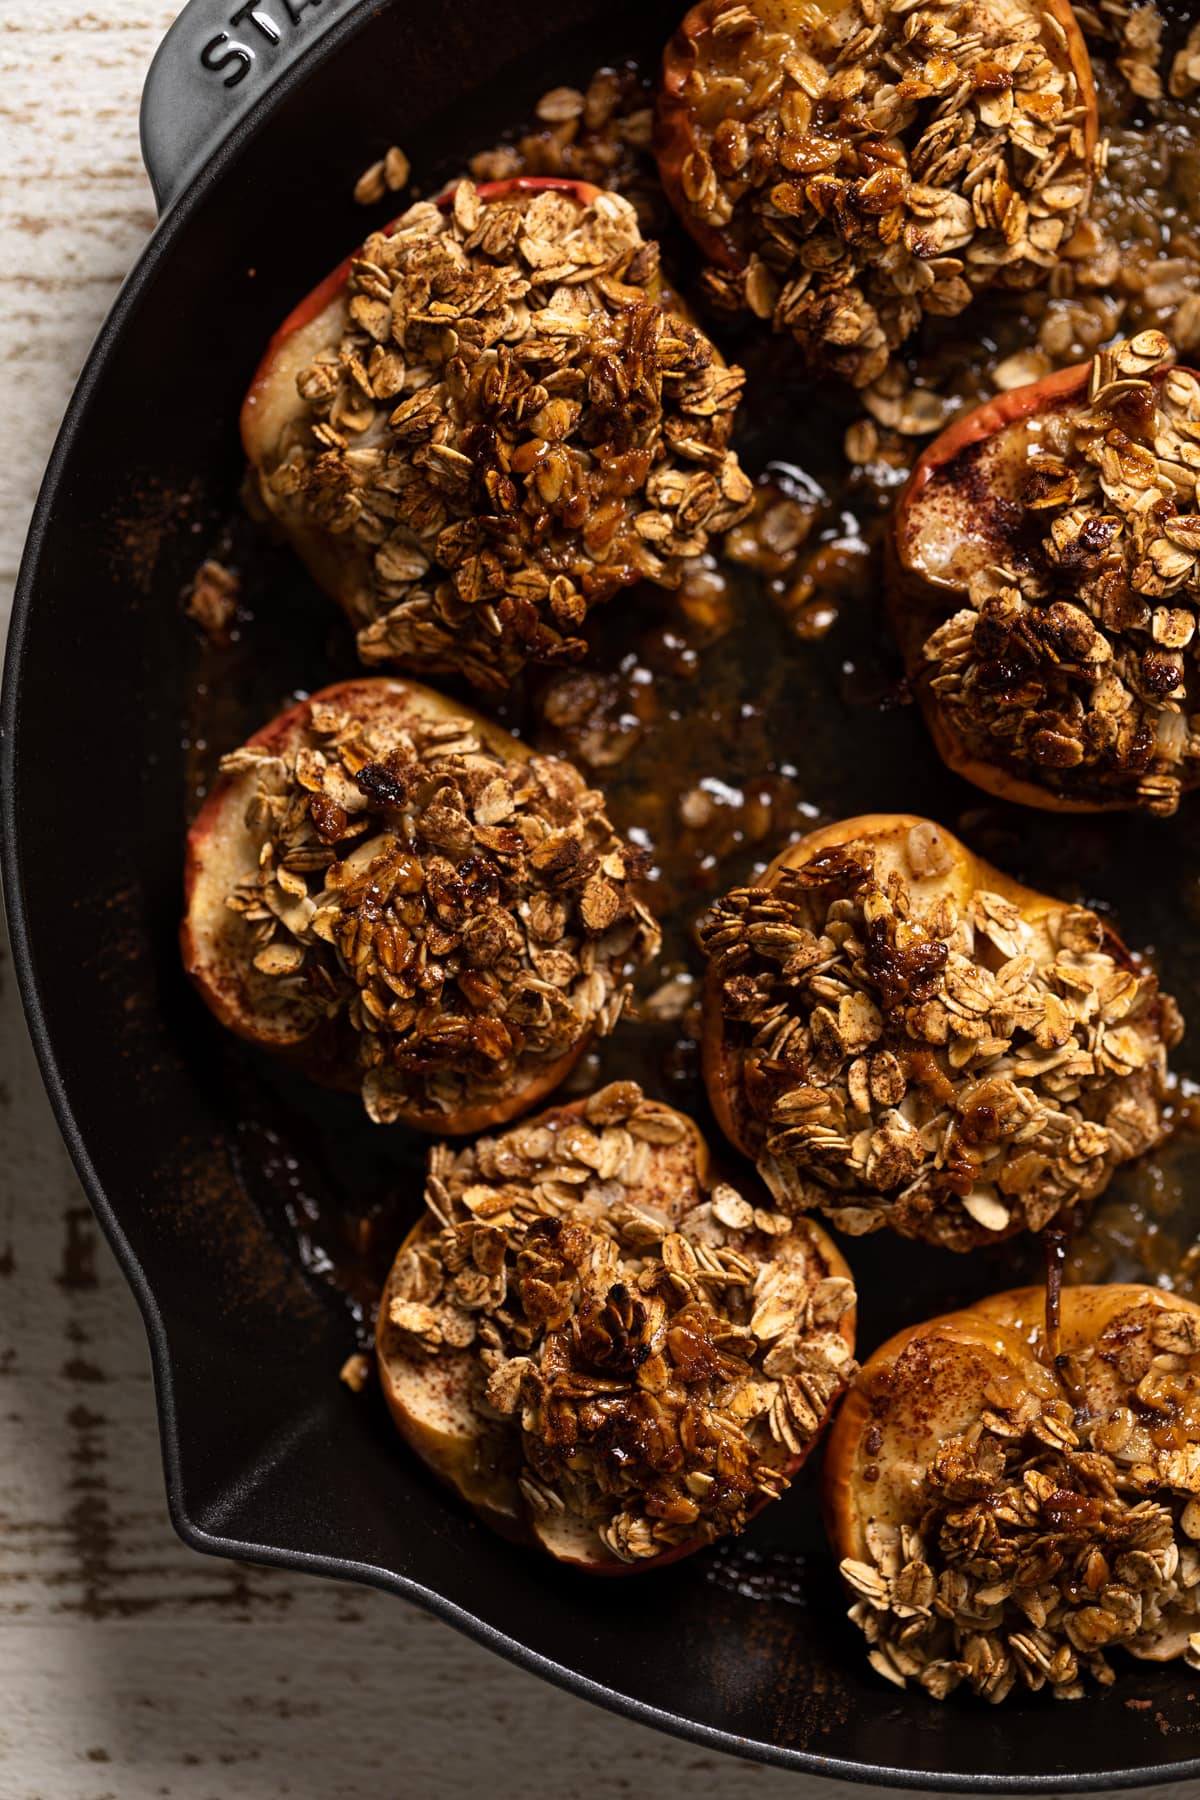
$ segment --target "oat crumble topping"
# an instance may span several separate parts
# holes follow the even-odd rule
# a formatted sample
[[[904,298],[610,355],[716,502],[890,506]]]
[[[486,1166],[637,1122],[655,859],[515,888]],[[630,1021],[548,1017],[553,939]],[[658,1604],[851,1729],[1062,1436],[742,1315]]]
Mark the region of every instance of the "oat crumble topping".
[[[657,244],[643,240],[630,202],[603,192],[587,203],[562,189],[484,198],[470,181],[462,181],[448,207],[422,201],[370,240],[350,267],[345,334],[297,377],[306,412],[296,440],[263,478],[277,510],[298,525],[334,534],[362,556],[364,573],[350,604],[362,658],[370,664],[400,662],[463,673],[480,688],[501,689],[525,663],[573,661],[586,650],[580,630],[590,609],[639,579],[675,586],[686,562],[747,510],[752,488],[727,445],[743,380],[698,329],[656,303]]]
[[[718,903],[700,929],[719,997],[725,1080],[732,1085],[741,1131],[781,1206],[818,1211],[855,1236],[887,1225],[906,1235],[964,1250],[1021,1227],[1038,1230],[1057,1214],[1101,1192],[1116,1166],[1161,1141],[1166,1051],[1182,1033],[1177,1012],[1152,973],[1133,963],[1093,912],[1063,904],[1036,930],[1012,902],[995,893],[976,890],[963,910],[942,878],[954,865],[953,840],[925,821],[909,830],[906,864],[879,875],[869,841],[820,850],[799,867],[781,868],[771,886],[737,889]]]
[[[189,585],[185,599],[185,611],[215,646],[227,646],[237,617],[241,588],[240,578],[236,572],[213,558],[208,558],[200,566]]]
[[[849,1615],[865,1632],[875,1670],[902,1688],[911,1678],[940,1700],[963,1683],[992,1702],[1001,1702],[1018,1682],[1036,1692],[1046,1686],[1059,1698],[1079,1698],[1086,1675],[1107,1686],[1115,1677],[1106,1653],[1121,1646],[1146,1652],[1169,1636],[1193,1669],[1200,1666],[1200,1317],[1145,1307],[1130,1310],[1094,1349],[1071,1358],[1084,1389],[1093,1358],[1115,1361],[1130,1389],[1130,1404],[1096,1417],[1058,1400],[989,1389],[979,1420],[964,1434],[942,1443],[914,1498],[915,1526],[871,1522],[866,1529],[869,1560],[846,1559],[840,1570],[857,1597]]]
[[[842,1329],[855,1300],[852,1281],[831,1273],[820,1241],[802,1224],[752,1202],[731,1185],[702,1176],[693,1129],[684,1117],[622,1080],[569,1107],[458,1152],[442,1144],[431,1151],[426,1199],[432,1217],[398,1260],[384,1301],[395,1350],[413,1356],[472,1355],[473,1402],[480,1415],[519,1436],[518,1489],[533,1519],[563,1515],[582,1525],[607,1557],[631,1563],[740,1530],[752,1509],[785,1489],[795,1460],[812,1443],[831,1401],[856,1369]]]
[[[1173,58],[1169,79],[1169,90],[1173,98],[1185,99],[1194,95],[1200,88],[1200,22],[1191,27],[1184,45],[1178,50]]]
[[[413,1107],[443,1115],[505,1096],[592,1034],[609,1034],[624,1008],[631,968],[658,951],[659,930],[636,893],[646,858],[614,834],[602,800],[570,764],[550,757],[508,758],[485,746],[469,719],[406,717],[402,727],[377,714],[366,721],[314,700],[304,744],[279,756],[252,744],[223,759],[222,773],[256,778],[245,821],[262,846],[257,876],[238,885],[226,903],[254,929],[254,970],[323,1017],[350,1022],[366,1111],[376,1122],[389,1123]]]
[[[1200,781],[1200,745],[1189,696],[1200,604],[1200,527],[1196,491],[1200,470],[1200,379],[1184,368],[1166,367],[1172,348],[1160,332],[1147,331],[1094,357],[1086,393],[1074,405],[1044,412],[1020,498],[1031,539],[1028,553],[971,574],[966,605],[931,633],[922,651],[938,706],[959,737],[976,753],[1061,792],[1132,797],[1154,814],[1174,813],[1182,791]]]
[[[354,200],[361,205],[373,205],[383,198],[386,193],[402,191],[408,184],[411,173],[410,160],[402,149],[393,145],[387,151],[384,156],[364,170],[353,190]]]
[[[1086,211],[1097,161],[1088,119],[1095,99],[1083,89],[1071,55],[1087,66],[1084,45],[1041,0],[854,1],[833,9],[800,3],[779,7],[732,0],[709,0],[681,93],[695,141],[678,174],[683,203],[697,223],[727,235],[746,265],[706,275],[710,296],[726,308],[743,306],[796,337],[815,363],[865,387],[926,314],[955,315],[989,284],[1025,288],[1043,279]]]
[[[371,1379],[373,1366],[363,1353],[354,1353],[345,1359],[339,1372],[339,1379],[353,1394],[359,1394],[365,1391]]]

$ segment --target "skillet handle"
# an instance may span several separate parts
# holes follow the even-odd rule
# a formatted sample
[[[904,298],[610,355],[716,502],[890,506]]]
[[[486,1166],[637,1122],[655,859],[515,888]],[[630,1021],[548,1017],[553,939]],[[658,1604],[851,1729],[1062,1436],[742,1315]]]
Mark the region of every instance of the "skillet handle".
[[[140,117],[141,149],[160,214],[164,212],[225,137],[262,98],[276,79],[361,0],[188,0],[155,54],[143,90]]]

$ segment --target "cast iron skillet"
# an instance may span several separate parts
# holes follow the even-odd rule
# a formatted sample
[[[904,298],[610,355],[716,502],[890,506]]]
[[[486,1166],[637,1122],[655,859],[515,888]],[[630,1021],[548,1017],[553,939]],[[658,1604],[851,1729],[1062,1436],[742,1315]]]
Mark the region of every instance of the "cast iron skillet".
[[[175,949],[189,711],[194,680],[178,593],[218,523],[235,509],[241,468],[234,423],[240,398],[269,331],[363,229],[348,196],[355,174],[386,144],[399,140],[431,182],[528,111],[540,92],[631,51],[652,60],[683,2],[460,0],[451,8],[362,0],[260,0],[254,13],[230,0],[192,0],[166,41],[147,82],[143,140],[163,219],[116,304],[85,369],[47,472],[20,577],[3,694],[4,877],[18,974],[45,1080],[77,1169],[142,1307],[153,1352],[171,1518],[194,1549],[361,1580],[409,1596],[521,1665],[617,1710],[707,1744],[799,1770],[952,1790],[1087,1790],[1198,1774],[1192,1675],[1131,1666],[1117,1692],[1068,1706],[1014,1701],[1000,1711],[894,1694],[869,1672],[819,1535],[810,1492],[769,1511],[743,1546],[632,1581],[595,1581],[501,1544],[429,1481],[395,1439],[377,1401],[352,1397],[334,1377],[355,1341],[353,1321],[259,1204],[263,1181],[294,1215],[302,1208],[300,1124],[275,1129],[260,1107],[249,1148],[241,1072],[183,982]],[[353,667],[331,610],[311,599],[287,634],[265,598],[263,629],[227,679],[264,718],[292,684],[315,685]],[[821,796],[827,805],[956,807],[916,726],[904,723],[889,752]],[[1119,861],[1169,880],[1172,855],[1162,833],[1127,821]],[[315,1100],[327,1164],[365,1134],[353,1106]],[[902,1286],[921,1259],[876,1246],[877,1290]],[[303,1120],[310,1102],[279,1077],[281,1119]],[[275,552],[275,589],[305,589],[289,558]],[[1152,910],[1130,921],[1137,942],[1163,928]],[[387,1148],[373,1139],[370,1180],[382,1180]]]

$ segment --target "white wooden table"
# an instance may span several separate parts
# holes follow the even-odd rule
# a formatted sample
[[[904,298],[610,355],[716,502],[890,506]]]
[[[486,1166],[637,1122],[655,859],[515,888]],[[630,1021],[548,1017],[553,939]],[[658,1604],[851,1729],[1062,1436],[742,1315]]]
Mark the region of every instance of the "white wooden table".
[[[747,1765],[667,1739],[544,1686],[394,1598],[334,1583],[199,1559],[174,1539],[165,1509],[147,1351],[135,1306],[93,1221],[62,1149],[32,1060],[9,967],[4,963],[0,1020],[0,1800],[275,1800],[330,1800],[369,1793],[451,1800],[483,1793],[495,1800],[548,1791],[565,1800],[643,1793],[694,1800],[807,1792],[817,1800],[855,1791]],[[0,602],[5,616],[28,514],[56,427],[93,333],[154,220],[138,152],[136,111],[144,69],[175,8],[164,0],[0,0],[0,348],[5,415],[0,463]],[[1183,1799],[1184,1785],[1158,1792]]]

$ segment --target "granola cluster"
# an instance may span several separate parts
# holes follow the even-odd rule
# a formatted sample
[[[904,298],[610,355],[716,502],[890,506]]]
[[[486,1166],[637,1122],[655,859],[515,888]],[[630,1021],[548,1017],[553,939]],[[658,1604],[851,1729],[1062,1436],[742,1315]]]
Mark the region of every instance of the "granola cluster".
[[[353,1029],[364,1103],[371,1118],[384,1124],[415,1108],[438,1117],[506,1096],[594,1033],[610,1033],[625,1006],[630,968],[657,951],[659,930],[636,893],[645,858],[614,834],[601,799],[571,765],[550,757],[508,758],[485,745],[469,719],[405,715],[401,726],[379,711],[366,720],[313,701],[303,743],[281,755],[252,744],[223,759],[222,773],[254,778],[245,824],[261,847],[256,875],[238,885],[226,903],[253,928],[253,969],[279,992],[310,1006],[316,1019],[346,1020]]]
[[[737,250],[740,268],[708,271],[709,294],[724,307],[744,307],[796,337],[819,369],[829,369],[864,387],[873,381],[925,314],[954,315],[990,283],[1026,288],[1044,277],[1087,210],[1096,158],[1088,111],[1094,109],[1082,38],[1041,0],[855,0],[829,9],[794,0],[780,7],[763,0],[710,0],[690,16],[680,96],[694,144],[677,174],[682,203],[696,225],[718,232]],[[680,127],[673,105],[663,115],[664,136]]]
[[[1030,445],[1011,530],[1015,553],[1008,564],[983,567],[970,576],[966,605],[934,630],[922,648],[929,686],[947,723],[974,754],[1065,794],[1102,799],[1129,796],[1155,814],[1170,815],[1184,790],[1200,781],[1200,735],[1193,728],[1197,616],[1200,609],[1200,378],[1180,367],[1160,367],[1171,356],[1171,344],[1158,331],[1147,331],[1093,358],[1087,392],[1075,404],[1046,410]]]
[[[689,1121],[623,1080],[572,1106],[458,1152],[441,1145],[432,1151],[426,1199],[433,1219],[397,1261],[385,1300],[391,1351],[429,1357],[470,1353],[473,1406],[519,1439],[519,1493],[533,1521],[566,1518],[607,1557],[633,1563],[737,1531],[757,1505],[779,1495],[855,1365],[843,1331],[855,1299],[852,1282],[833,1273],[812,1231],[708,1177]]]
[[[1131,1310],[1092,1350],[1070,1358],[1084,1390],[1096,1358],[1117,1362],[1128,1385],[1130,1405],[1092,1410],[1025,1392],[989,1391],[987,1405],[969,1431],[940,1445],[913,1498],[914,1526],[871,1521],[865,1529],[870,1561],[846,1559],[840,1569],[857,1596],[850,1615],[865,1633],[875,1670],[901,1687],[913,1679],[939,1700],[963,1683],[992,1702],[1001,1702],[1016,1684],[1077,1698],[1087,1675],[1107,1686],[1115,1677],[1106,1652],[1121,1647],[1144,1654],[1169,1646],[1200,1671],[1200,1317],[1146,1307]]]
[[[276,466],[262,473],[269,503],[295,526],[332,534],[360,557],[363,574],[347,602],[367,664],[402,662],[464,674],[480,688],[501,689],[527,661],[557,663],[583,654],[581,627],[590,609],[637,580],[675,585],[685,563],[746,512],[752,488],[727,446],[743,378],[696,328],[657,303],[658,245],[643,240],[630,202],[603,192],[589,201],[561,188],[486,197],[464,179],[448,204],[419,203],[369,241],[350,267],[345,329],[340,343],[321,353],[297,378],[306,413]]]
[[[476,183],[488,183],[520,176],[578,179],[619,193],[635,204],[643,231],[657,237],[672,217],[657,178],[651,148],[653,126],[652,83],[634,61],[627,61],[617,66],[600,66],[583,89],[560,85],[544,93],[536,104],[533,121],[512,139],[471,156],[466,169]]]
[[[1000,894],[975,890],[963,906],[948,880],[955,854],[944,835],[925,821],[909,830],[902,867],[876,876],[873,846],[860,842],[818,852],[800,866],[781,868],[771,886],[736,890],[719,902],[701,928],[720,1011],[724,1080],[731,1084],[738,1131],[781,1206],[818,1211],[855,1236],[887,1225],[906,1235],[964,1250],[1023,1227],[1039,1230],[1057,1214],[1100,1193],[1116,1166],[1161,1141],[1166,1051],[1180,1036],[1179,1016],[1151,973],[1134,964],[1092,911],[1064,905],[1033,923]]]

